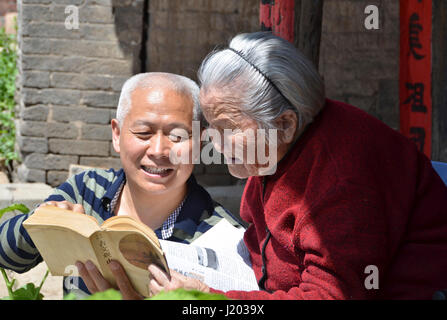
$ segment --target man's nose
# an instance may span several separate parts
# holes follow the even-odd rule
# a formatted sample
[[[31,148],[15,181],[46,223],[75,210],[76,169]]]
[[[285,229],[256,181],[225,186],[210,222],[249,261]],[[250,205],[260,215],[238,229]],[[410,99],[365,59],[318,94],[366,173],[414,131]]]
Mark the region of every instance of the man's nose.
[[[169,139],[164,135],[162,133],[158,133],[152,137],[150,141],[150,144],[148,150],[148,154],[155,157],[159,158],[164,157],[169,157],[170,145]]]

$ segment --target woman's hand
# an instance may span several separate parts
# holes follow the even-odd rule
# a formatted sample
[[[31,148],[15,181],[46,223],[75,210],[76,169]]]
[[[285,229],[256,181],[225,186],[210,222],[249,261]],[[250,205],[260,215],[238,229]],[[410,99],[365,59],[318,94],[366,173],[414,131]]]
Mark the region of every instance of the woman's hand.
[[[92,293],[101,292],[111,288],[113,288],[110,284],[102,275],[95,265],[90,261],[88,261],[84,264],[78,261],[76,264],[79,274],[83,280],[87,287],[91,294]],[[111,271],[114,276],[119,290],[122,296],[123,300],[141,300],[145,298],[137,292],[133,287],[122,266],[118,261],[112,260],[108,265]]]
[[[160,268],[153,264],[151,264],[148,269],[152,276],[152,279],[150,280],[149,289],[152,295],[158,294],[162,291],[169,291],[174,290],[179,288],[183,288],[187,290],[198,290],[207,293],[209,292],[210,288],[205,284],[199,280],[192,278],[187,277],[171,269],[170,270],[171,275],[170,277],[163,271]]]

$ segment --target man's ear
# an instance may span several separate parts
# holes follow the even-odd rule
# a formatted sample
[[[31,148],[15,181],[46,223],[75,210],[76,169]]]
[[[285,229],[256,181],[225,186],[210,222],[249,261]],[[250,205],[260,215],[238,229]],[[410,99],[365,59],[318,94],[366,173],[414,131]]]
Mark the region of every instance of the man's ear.
[[[118,153],[120,153],[120,127],[117,119],[113,119],[111,120],[112,136],[112,141],[114,150]]]
[[[294,140],[298,125],[298,118],[296,113],[292,110],[287,110],[281,114],[276,120],[275,118],[275,123],[280,132],[279,133],[283,143],[292,143]]]

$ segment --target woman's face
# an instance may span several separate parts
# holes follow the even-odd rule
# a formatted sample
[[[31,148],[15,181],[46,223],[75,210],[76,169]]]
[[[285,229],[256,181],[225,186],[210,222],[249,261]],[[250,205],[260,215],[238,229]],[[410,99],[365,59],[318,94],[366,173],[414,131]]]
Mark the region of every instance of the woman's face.
[[[229,169],[230,174],[238,178],[246,178],[250,176],[257,176],[271,174],[276,170],[276,165],[279,159],[278,157],[282,157],[288,147],[279,142],[278,144],[276,130],[269,132],[270,139],[266,139],[265,130],[260,130],[256,121],[243,114],[238,107],[218,102],[218,100],[213,92],[201,92],[200,96],[200,100],[203,113],[210,126],[210,136],[216,150],[220,152],[224,155],[225,161]],[[211,134],[214,130],[215,134]]]

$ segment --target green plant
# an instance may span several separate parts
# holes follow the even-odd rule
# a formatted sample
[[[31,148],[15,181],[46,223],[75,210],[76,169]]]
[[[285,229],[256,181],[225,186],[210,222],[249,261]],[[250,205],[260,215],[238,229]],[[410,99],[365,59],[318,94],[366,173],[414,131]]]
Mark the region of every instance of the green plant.
[[[152,297],[144,299],[147,300],[228,300],[228,298],[223,295],[210,293],[205,293],[195,290],[186,290],[181,288],[172,291],[164,292],[164,291]],[[93,294],[83,299],[84,300],[121,300],[122,298],[120,292],[114,289],[109,289],[105,291]],[[70,293],[64,297],[64,300],[76,300],[76,294]]]
[[[16,60],[17,56],[17,44],[15,35],[6,34],[4,28],[0,28],[0,162],[3,162],[7,167],[11,167],[12,160],[18,160],[18,154],[14,151],[15,139],[15,127],[14,122],[15,114],[14,110],[15,106],[15,102],[14,98],[15,92],[15,83],[17,72]]]
[[[2,268],[0,268],[1,273],[5,282],[8,292],[8,296],[0,299],[1,300],[42,300],[44,296],[40,292],[43,285],[49,273],[49,270],[47,270],[39,286],[35,287],[34,283],[28,283],[21,287],[15,290],[13,288],[16,279],[10,280],[7,275],[5,270]],[[22,204],[14,204],[10,206],[0,210],[0,219],[3,215],[3,214],[17,210],[23,213],[27,213],[31,210]]]

